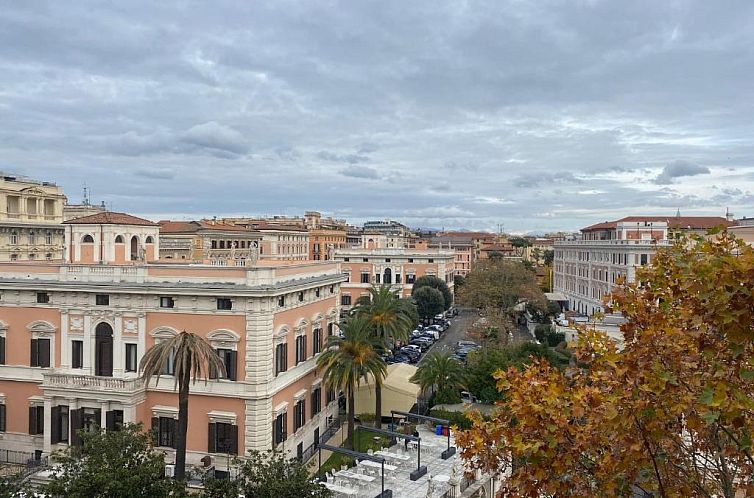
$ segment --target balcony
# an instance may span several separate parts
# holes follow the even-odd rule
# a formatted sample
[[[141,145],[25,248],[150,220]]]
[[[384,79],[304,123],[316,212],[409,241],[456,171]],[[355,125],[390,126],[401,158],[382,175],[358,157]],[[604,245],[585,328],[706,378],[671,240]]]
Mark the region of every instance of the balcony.
[[[133,393],[144,389],[144,385],[142,379],[138,378],[128,379],[123,379],[111,377],[104,377],[76,374],[54,373],[43,373],[42,389],[80,390],[124,394]]]
[[[639,239],[635,240],[617,239],[610,239],[608,240],[578,240],[556,241],[555,240],[554,247],[581,247],[588,246],[607,247],[618,246],[641,247],[666,247],[671,245],[672,241],[664,239],[662,240],[657,240],[651,239],[647,240]]]

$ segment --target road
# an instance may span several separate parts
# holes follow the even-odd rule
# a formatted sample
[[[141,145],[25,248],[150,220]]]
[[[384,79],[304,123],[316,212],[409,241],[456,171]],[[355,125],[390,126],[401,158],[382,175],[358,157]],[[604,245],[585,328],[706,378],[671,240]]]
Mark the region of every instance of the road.
[[[463,340],[473,340],[478,343],[476,338],[471,338],[466,335],[466,329],[475,321],[480,318],[476,309],[459,309],[459,315],[451,319],[451,326],[442,334],[440,338],[422,357],[417,365],[422,363],[430,351],[454,351],[457,342]],[[519,327],[515,334],[515,340],[520,341],[532,341],[532,336],[525,327]]]

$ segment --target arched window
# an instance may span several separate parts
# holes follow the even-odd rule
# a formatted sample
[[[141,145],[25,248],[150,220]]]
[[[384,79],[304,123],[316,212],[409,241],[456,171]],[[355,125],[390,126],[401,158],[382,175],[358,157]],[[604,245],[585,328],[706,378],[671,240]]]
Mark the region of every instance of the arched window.
[[[94,243],[94,240],[92,236],[88,234],[82,238],[82,243]]]
[[[117,235],[115,239],[115,243],[119,244],[123,244],[124,243],[124,239],[122,235]]]
[[[153,244],[154,242],[154,240],[152,236],[147,236],[145,242],[147,244]]]
[[[131,261],[137,261],[139,256],[139,240],[137,236],[133,236],[131,239],[130,248],[130,257]]]
[[[384,271],[383,279],[383,283],[387,284],[391,284],[392,282],[392,273],[390,268],[386,268]]]

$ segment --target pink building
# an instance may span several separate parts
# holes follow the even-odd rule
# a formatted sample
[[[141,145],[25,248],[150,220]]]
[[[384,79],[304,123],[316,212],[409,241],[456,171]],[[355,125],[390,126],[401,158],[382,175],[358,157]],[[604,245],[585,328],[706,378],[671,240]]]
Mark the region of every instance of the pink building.
[[[255,266],[231,267],[157,262],[159,229],[154,223],[119,213],[104,213],[66,222],[70,262],[0,263],[0,448],[48,453],[67,445],[78,444],[77,430],[95,424],[113,429],[126,422],[140,422],[156,431],[159,446],[167,452],[166,462],[171,462],[178,408],[170,367],[162,378],[145,387],[136,372],[140,360],[149,347],[185,329],[200,334],[214,346],[225,363],[229,375],[192,385],[188,439],[188,463],[197,465],[207,455],[219,469],[226,464],[228,454],[244,455],[248,450],[281,449],[293,455],[305,453],[337,414],[336,394],[325,389],[314,365],[339,315],[340,284],[344,281],[338,262],[291,262],[259,261]]]

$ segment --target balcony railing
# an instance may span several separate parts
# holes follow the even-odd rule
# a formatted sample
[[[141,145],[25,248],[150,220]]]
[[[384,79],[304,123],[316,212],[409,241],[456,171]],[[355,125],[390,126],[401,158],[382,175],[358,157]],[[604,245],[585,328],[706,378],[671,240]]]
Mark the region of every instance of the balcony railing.
[[[662,247],[671,245],[671,241],[663,239],[661,240],[648,240],[638,239],[634,240],[628,239],[611,239],[609,240],[583,240],[561,241],[557,241],[554,243],[554,247],[568,247],[573,246],[577,247],[584,246],[631,246],[654,247]]]
[[[111,377],[103,377],[77,374],[49,373],[43,374],[43,382],[42,387],[55,388],[62,388],[83,389],[99,391],[106,391],[131,392],[136,391],[144,387],[143,381],[139,378],[135,379],[122,379]]]

